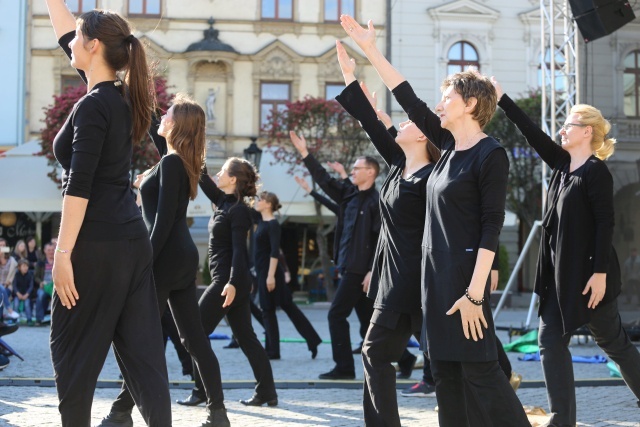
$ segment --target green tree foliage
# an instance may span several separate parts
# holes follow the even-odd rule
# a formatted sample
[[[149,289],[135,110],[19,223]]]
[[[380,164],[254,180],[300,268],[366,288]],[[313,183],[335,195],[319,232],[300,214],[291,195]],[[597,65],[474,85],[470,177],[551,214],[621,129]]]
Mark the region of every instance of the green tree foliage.
[[[358,122],[349,115],[336,101],[308,96],[301,100],[287,103],[285,109],[281,111],[274,110],[262,130],[268,142],[268,146],[274,148],[273,154],[277,162],[290,165],[289,173],[293,174],[297,166],[302,163],[302,159],[290,142],[289,131],[293,130],[299,135],[303,135],[307,141],[308,151],[322,163],[326,161],[336,161],[341,163],[348,169],[358,156],[366,154],[370,149],[369,140]],[[333,300],[334,286],[330,271],[331,261],[328,245],[328,234],[334,230],[334,220],[327,224],[321,214],[321,205],[315,201],[316,213],[316,239],[324,277],[324,282],[328,299]]]
[[[506,117],[503,111],[498,108],[495,115],[485,129],[487,134],[499,139],[507,151],[510,162],[510,169],[506,205],[507,209],[515,213],[521,222],[522,230],[525,235],[530,231],[534,221],[541,216],[541,161],[535,151],[527,143],[525,139],[516,127]],[[539,91],[534,91],[519,99],[514,101],[533,121],[540,125],[541,107],[541,95]]]

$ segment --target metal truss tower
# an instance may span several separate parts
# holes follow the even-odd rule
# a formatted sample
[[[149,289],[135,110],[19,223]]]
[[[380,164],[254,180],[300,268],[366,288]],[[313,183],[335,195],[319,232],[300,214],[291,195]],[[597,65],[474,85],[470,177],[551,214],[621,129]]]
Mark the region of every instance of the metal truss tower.
[[[573,19],[569,5],[567,0],[540,0],[541,30],[541,55],[540,59],[541,73],[541,88],[542,102],[541,121],[544,131],[555,139],[559,130],[565,121],[572,106],[580,102],[579,45],[579,35],[577,25]],[[548,184],[548,173],[543,162],[543,196],[546,196],[546,191]],[[543,212],[545,201],[547,197],[543,197]]]
[[[543,130],[555,140],[560,129],[566,120],[572,106],[580,102],[579,47],[579,35],[577,25],[573,19],[569,5],[568,0],[540,0],[541,50],[540,58],[542,107],[541,111],[541,121]],[[511,274],[496,308],[493,313],[494,319],[498,317],[510,290],[515,284],[520,269],[542,225],[542,221],[535,221]],[[544,215],[550,171],[542,161],[542,215]],[[537,301],[537,295],[532,292],[527,318],[523,326],[523,330],[529,330]]]

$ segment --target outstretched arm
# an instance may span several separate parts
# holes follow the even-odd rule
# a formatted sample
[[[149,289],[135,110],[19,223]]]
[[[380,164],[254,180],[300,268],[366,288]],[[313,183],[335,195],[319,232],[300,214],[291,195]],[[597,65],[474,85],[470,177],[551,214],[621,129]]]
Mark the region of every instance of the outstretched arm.
[[[76,20],[75,18],[67,6],[64,0],[46,0],[47,7],[49,12],[50,19],[57,39],[60,39],[63,35],[76,30]]]
[[[369,20],[367,29],[363,28],[354,18],[348,15],[342,15],[340,18],[342,27],[356,44],[360,47],[376,70],[387,87],[391,90],[398,86],[401,83],[406,80],[391,64],[378,49],[376,43],[375,29],[371,20]]]

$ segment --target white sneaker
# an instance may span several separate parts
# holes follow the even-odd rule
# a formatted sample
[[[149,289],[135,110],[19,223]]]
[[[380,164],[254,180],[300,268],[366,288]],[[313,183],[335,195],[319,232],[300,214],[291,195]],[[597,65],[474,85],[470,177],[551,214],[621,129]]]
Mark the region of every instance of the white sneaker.
[[[10,319],[14,319],[14,320],[19,318],[19,314],[15,311],[10,312],[12,313],[7,313],[6,312],[5,317]]]

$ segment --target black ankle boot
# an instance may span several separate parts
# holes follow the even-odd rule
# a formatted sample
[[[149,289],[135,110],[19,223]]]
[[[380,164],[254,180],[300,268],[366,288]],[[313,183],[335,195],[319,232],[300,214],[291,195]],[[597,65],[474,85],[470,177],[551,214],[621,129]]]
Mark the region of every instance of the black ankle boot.
[[[116,411],[112,409],[109,414],[105,417],[97,427],[133,427],[133,422],[131,414],[131,410],[122,412]]]
[[[231,425],[229,420],[227,416],[226,410],[224,407],[219,409],[212,409],[208,410],[209,414],[206,420],[200,427],[230,427]]]

